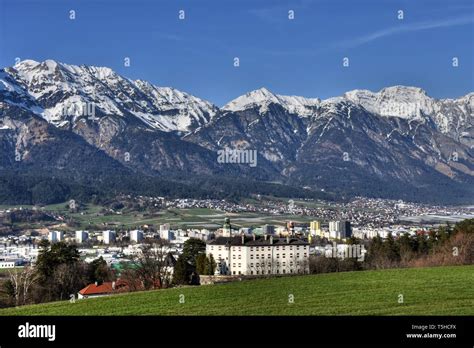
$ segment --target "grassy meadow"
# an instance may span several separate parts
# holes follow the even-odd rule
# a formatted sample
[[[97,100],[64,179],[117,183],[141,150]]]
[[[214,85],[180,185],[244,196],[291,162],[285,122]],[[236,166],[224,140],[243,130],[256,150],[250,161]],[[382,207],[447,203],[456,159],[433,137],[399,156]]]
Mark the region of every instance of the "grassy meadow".
[[[321,274],[241,281],[224,284],[176,288],[152,291],[121,294],[107,297],[78,300],[74,303],[66,301],[4,309],[0,310],[1,316],[20,315],[162,315],[222,315],[226,316],[257,315],[409,315],[474,315],[474,265],[442,267],[398,269]],[[403,303],[398,302],[401,294],[403,298]]]

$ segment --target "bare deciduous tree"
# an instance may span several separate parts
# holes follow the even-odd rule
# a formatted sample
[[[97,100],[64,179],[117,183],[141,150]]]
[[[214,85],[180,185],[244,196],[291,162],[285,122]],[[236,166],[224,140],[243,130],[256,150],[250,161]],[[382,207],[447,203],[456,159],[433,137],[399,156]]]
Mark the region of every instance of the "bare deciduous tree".
[[[17,306],[27,304],[29,300],[30,296],[30,291],[32,287],[38,280],[37,275],[33,267],[27,266],[20,270],[9,270],[8,272],[10,281],[12,285],[15,304]]]
[[[171,284],[173,271],[173,259],[170,253],[169,242],[162,240],[157,241],[145,241],[140,253],[131,257],[132,262],[134,262],[136,266],[135,273],[142,286],[147,289],[166,287]]]

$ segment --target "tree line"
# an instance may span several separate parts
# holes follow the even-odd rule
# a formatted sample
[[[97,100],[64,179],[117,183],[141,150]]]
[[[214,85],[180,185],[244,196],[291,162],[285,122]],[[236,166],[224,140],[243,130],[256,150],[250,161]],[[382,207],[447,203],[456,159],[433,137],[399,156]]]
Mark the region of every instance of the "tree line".
[[[351,238],[347,243],[352,244],[363,244],[367,252],[362,263],[354,258],[339,259],[313,255],[310,259],[310,273],[323,273],[345,271],[350,271],[404,267],[423,267],[432,266],[465,265],[474,263],[474,219],[467,219],[453,225],[447,224],[431,230],[427,233],[419,233],[412,235],[406,233],[395,239],[390,233],[386,239],[377,236],[365,244],[356,238]]]
[[[98,281],[102,282],[113,279],[113,273],[108,266],[105,260],[101,257],[88,264],[80,260],[80,256],[76,246],[62,242],[51,244],[46,240],[42,240],[39,246],[41,249],[38,256],[37,263],[33,266],[27,266],[20,270],[10,270],[8,278],[3,284],[3,290],[8,296],[10,300],[8,304],[17,306],[26,304],[46,302],[69,299],[71,294],[75,295],[77,292],[88,284]]]
[[[57,173],[53,176],[49,173],[38,170],[33,173],[26,171],[0,170],[0,204],[29,204],[54,204],[63,202],[73,199],[77,201],[100,203],[104,202],[123,194],[154,196],[162,196],[172,198],[223,199],[234,201],[249,197],[254,194],[269,195],[277,197],[290,197],[328,199],[334,199],[328,193],[306,190],[301,188],[284,185],[228,177],[202,177],[194,175],[191,178],[180,173],[173,175],[169,173],[168,177],[174,177],[173,181],[160,177],[137,174],[121,175],[104,174],[91,176],[78,177],[66,171]]]
[[[199,285],[199,276],[214,274],[216,267],[216,263],[212,256],[208,257],[205,253],[205,243],[197,239],[191,238],[184,243],[182,254],[175,260],[169,249],[169,243],[164,240],[146,239],[141,247],[141,253],[129,256],[128,262],[121,263],[122,268],[118,272],[110,267],[101,256],[89,263],[81,260],[77,245],[63,242],[51,243],[44,239],[39,244],[40,250],[36,263],[32,266],[27,266],[21,269],[9,270],[7,280],[3,282],[2,290],[7,299],[1,306],[14,306],[71,299],[73,295],[75,299],[79,291],[89,284],[115,281],[119,279],[126,285],[126,291],[150,290],[185,285]]]

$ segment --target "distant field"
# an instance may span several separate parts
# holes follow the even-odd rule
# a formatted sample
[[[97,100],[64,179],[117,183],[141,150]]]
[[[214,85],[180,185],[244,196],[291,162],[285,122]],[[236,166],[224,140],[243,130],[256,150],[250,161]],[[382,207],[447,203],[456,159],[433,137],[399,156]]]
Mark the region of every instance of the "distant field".
[[[110,228],[120,227],[127,228],[135,228],[146,224],[157,225],[166,223],[170,223],[173,228],[207,228],[214,229],[222,226],[225,217],[230,216],[232,225],[237,228],[244,227],[259,227],[265,224],[285,225],[287,221],[303,222],[307,223],[315,218],[304,216],[297,216],[288,214],[280,215],[271,215],[263,213],[229,213],[227,214],[223,211],[205,208],[197,208],[181,209],[173,208],[161,211],[153,215],[149,215],[141,212],[128,212],[121,214],[114,214],[104,215],[98,214],[103,207],[87,203],[80,213],[70,213],[66,202],[58,204],[48,205],[40,209],[47,211],[54,211],[72,217],[80,224],[71,230],[83,229],[87,230],[92,226],[107,226]],[[31,223],[25,224],[23,223],[18,225],[24,228],[39,228],[56,224],[54,223]],[[15,208],[19,208],[21,206],[0,206],[0,209]],[[32,208],[32,206],[23,205],[22,208]]]
[[[13,315],[474,315],[474,266],[459,266],[455,267],[444,267],[337,273],[306,276],[288,277],[237,282],[227,284],[178,288],[163,290],[125,294],[93,299],[79,300],[74,303],[60,302],[0,310],[0,315],[6,316]],[[398,303],[399,294],[403,295],[404,303]],[[180,295],[184,295],[185,303],[179,303]],[[294,303],[289,302],[290,297],[294,295]]]
[[[18,270],[24,268],[22,267],[15,267],[11,268],[0,268],[0,273],[8,273],[8,271]]]

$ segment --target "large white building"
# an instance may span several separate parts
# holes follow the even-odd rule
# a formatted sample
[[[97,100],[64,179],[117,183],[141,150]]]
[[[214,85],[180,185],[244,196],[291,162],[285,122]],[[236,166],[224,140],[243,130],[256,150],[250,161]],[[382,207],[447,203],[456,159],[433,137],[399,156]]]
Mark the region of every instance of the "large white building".
[[[206,246],[206,253],[209,257],[211,253],[217,264],[216,274],[221,275],[255,275],[278,274],[286,274],[309,273],[309,244],[304,240],[290,237],[282,238],[277,238],[268,235],[247,237],[243,235],[234,237],[219,237],[209,242]]]
[[[48,240],[52,243],[58,242],[63,240],[64,238],[64,236],[62,231],[50,231],[48,235]]]
[[[139,230],[133,230],[131,231],[130,232],[130,241],[134,242],[139,243],[144,240],[144,235],[143,231]]]
[[[166,240],[170,241],[174,238],[174,234],[173,233],[170,229],[170,225],[171,224],[168,223],[160,225],[160,238]]]
[[[343,239],[347,238],[351,236],[351,226],[349,221],[330,221],[329,224],[329,238],[334,239]]]
[[[170,225],[169,223],[165,223],[165,224],[160,225],[160,232],[165,231],[169,231],[170,229]]]
[[[171,241],[175,238],[174,232],[170,230],[160,230],[160,238],[164,240]]]
[[[80,244],[84,243],[88,238],[89,236],[88,231],[76,231],[75,234],[75,238],[77,243]]]
[[[116,236],[116,235],[115,231],[109,230],[105,230],[107,231],[103,231],[103,240],[104,244],[109,244],[115,242]]]
[[[0,263],[0,269],[7,268],[13,268],[18,266],[22,264],[22,260],[20,259],[8,259],[4,260],[1,260]]]

